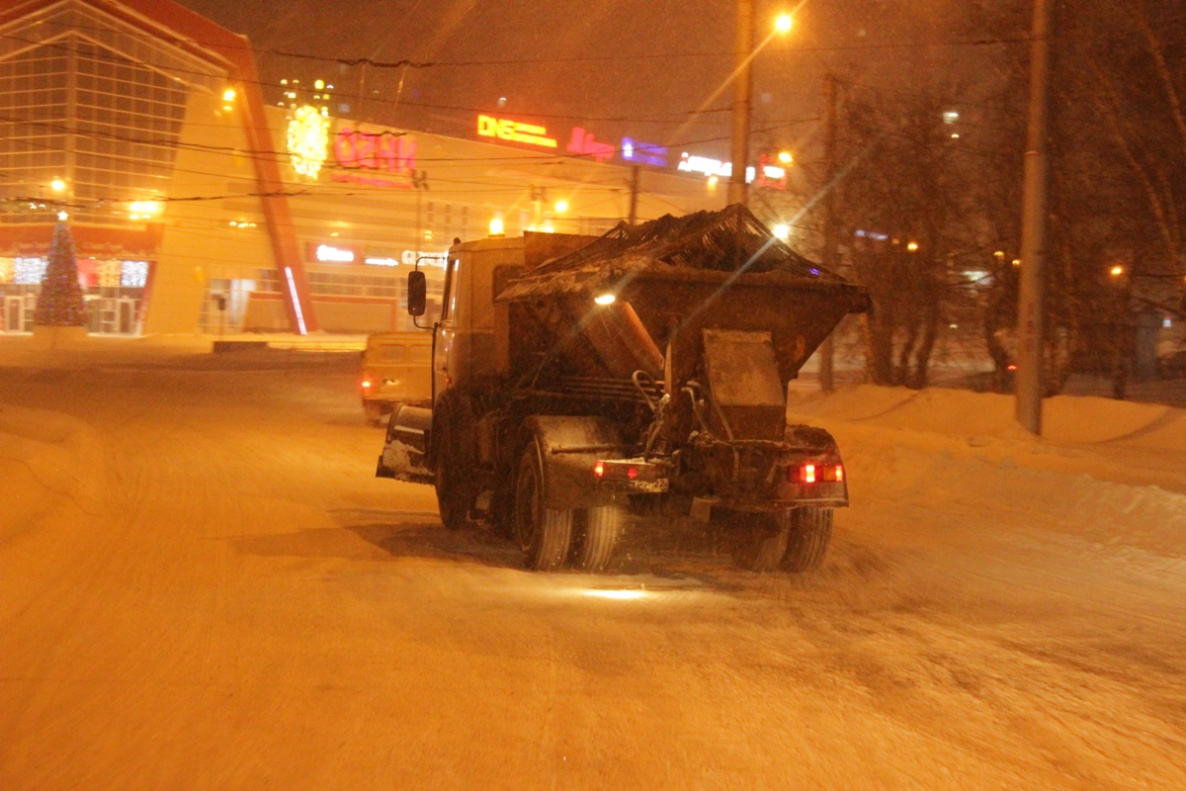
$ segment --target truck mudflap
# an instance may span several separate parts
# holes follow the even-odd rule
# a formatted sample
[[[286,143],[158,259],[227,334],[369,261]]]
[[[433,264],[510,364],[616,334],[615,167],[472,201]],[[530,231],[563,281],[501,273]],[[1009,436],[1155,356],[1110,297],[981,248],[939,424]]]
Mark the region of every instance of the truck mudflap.
[[[378,459],[375,476],[417,483],[434,483],[434,472],[425,465],[428,436],[432,423],[432,409],[403,405],[393,412],[389,421],[383,449]]]
[[[611,420],[597,416],[556,416],[536,415],[528,418],[523,425],[528,435],[524,440],[537,442],[544,467],[544,498],[546,507],[561,510],[598,507],[617,503],[623,499],[627,487],[599,486],[596,474],[597,464],[629,457],[633,448],[622,441],[619,429]]]

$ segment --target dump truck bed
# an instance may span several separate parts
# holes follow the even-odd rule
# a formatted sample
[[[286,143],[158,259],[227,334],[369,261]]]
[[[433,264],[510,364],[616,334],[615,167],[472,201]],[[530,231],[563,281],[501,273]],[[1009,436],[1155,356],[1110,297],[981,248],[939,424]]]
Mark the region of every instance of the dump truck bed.
[[[847,313],[866,310],[869,298],[865,289],[790,250],[742,205],[719,212],[703,212],[680,218],[667,217],[637,226],[624,225],[575,252],[545,263],[512,280],[497,299],[512,306],[512,354],[515,369],[527,370],[543,356],[564,356],[576,373],[619,377],[641,369],[657,377],[681,381],[692,373],[703,354],[703,330],[770,331],[780,377],[784,386]]]

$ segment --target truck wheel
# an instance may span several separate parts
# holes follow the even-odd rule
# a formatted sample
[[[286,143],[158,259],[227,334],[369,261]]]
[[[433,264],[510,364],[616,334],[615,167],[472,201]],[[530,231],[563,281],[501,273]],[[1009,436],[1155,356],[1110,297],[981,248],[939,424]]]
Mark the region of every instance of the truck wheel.
[[[623,528],[625,511],[621,507],[611,505],[590,508],[585,512],[584,529],[579,531],[575,539],[572,556],[572,565],[576,569],[588,572],[603,571],[611,558]]]
[[[368,424],[378,427],[383,425],[382,416],[383,418],[381,407],[376,403],[364,403],[364,412]]]
[[[473,503],[472,482],[473,465],[465,431],[469,414],[465,402],[455,403],[455,399],[443,399],[434,415],[433,428],[436,453],[433,471],[440,518],[447,529],[458,530],[468,526],[468,512]]]
[[[735,562],[741,568],[752,571],[762,572],[778,570],[787,552],[790,524],[782,518],[782,514],[763,514],[744,514],[748,526],[746,533],[735,555]]]
[[[524,554],[527,567],[534,570],[549,571],[561,568],[568,557],[572,532],[572,511],[547,508],[544,504],[544,485],[542,461],[536,443],[532,442],[524,451],[519,466],[515,486],[513,522],[516,541]]]
[[[822,562],[831,536],[833,520],[833,508],[804,507],[778,513],[778,520],[789,527],[786,552],[782,561],[782,567],[789,572],[800,572],[812,570],[818,567]]]

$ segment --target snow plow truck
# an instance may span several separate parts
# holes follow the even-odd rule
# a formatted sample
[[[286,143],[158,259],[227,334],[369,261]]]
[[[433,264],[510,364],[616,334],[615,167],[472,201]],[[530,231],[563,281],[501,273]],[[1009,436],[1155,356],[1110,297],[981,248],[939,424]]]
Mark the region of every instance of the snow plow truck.
[[[846,314],[868,309],[867,291],[790,250],[742,205],[725,209],[620,226],[600,237],[539,233],[455,243],[449,251],[440,316],[433,326],[432,408],[403,406],[391,415],[376,475],[434,485],[443,525],[454,530],[481,522],[501,528],[521,548],[528,569],[598,572],[609,564],[626,524],[643,531],[652,520],[695,518],[739,533],[737,561],[754,570],[808,571],[822,562],[831,534],[833,509],[848,505],[848,485],[838,447],[828,431],[785,421],[788,382]],[[425,276],[409,272],[408,310],[414,317],[425,314]]]

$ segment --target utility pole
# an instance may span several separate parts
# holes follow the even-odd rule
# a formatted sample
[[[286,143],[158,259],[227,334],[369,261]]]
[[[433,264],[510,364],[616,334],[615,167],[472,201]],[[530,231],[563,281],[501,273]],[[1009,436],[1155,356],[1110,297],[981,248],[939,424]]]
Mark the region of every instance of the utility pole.
[[[825,159],[824,206],[825,214],[823,263],[826,270],[836,272],[838,260],[838,224],[835,199],[837,163],[837,89],[835,77],[829,73],[825,78],[826,113],[825,128]],[[834,390],[834,345],[833,334],[829,333],[820,348],[819,373],[820,387],[825,394]]]
[[[640,165],[633,165],[631,175],[630,199],[628,224],[632,226],[636,223],[637,217],[637,205],[640,183]]]
[[[1032,28],[1030,95],[1024,175],[1024,187],[1020,266],[1020,298],[1017,333],[1018,339],[1016,390],[1016,417],[1021,426],[1033,434],[1041,435],[1043,372],[1045,266],[1048,164],[1047,145],[1050,15],[1048,0],[1035,0]]]
[[[732,170],[727,192],[727,204],[737,204],[747,205],[747,193],[746,174],[748,159],[749,122],[752,87],[751,63],[754,46],[754,17],[753,0],[737,0],[737,32],[735,58],[736,66],[732,115],[732,127],[731,150]]]

